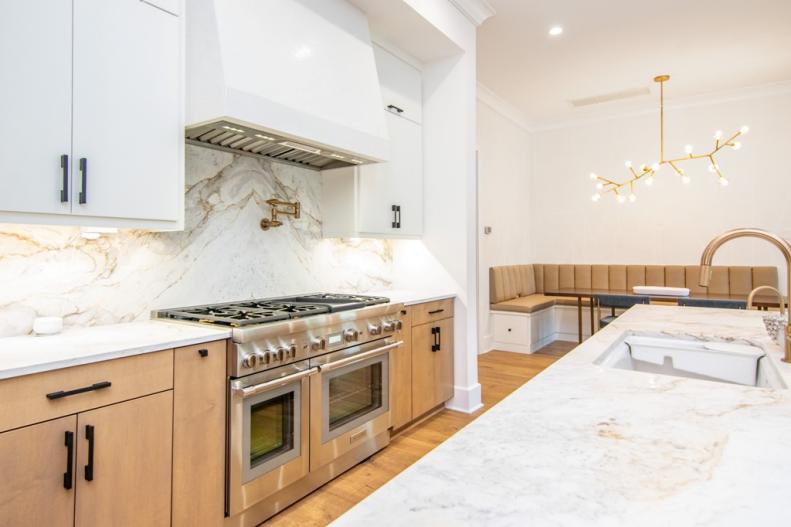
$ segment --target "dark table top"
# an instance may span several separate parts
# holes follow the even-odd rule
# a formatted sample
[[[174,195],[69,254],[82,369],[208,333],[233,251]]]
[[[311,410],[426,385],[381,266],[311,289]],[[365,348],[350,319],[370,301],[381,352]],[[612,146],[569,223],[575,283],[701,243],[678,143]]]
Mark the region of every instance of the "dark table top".
[[[589,298],[593,296],[619,296],[648,297],[653,300],[665,300],[672,301],[681,298],[687,298],[715,303],[730,303],[742,307],[746,305],[748,295],[720,294],[699,293],[691,292],[688,296],[658,295],[645,295],[637,294],[630,290],[617,290],[582,288],[559,288],[557,289],[544,291],[544,295],[551,296],[568,297]],[[779,305],[777,297],[773,295],[756,295],[753,299],[753,306],[758,307],[778,307]]]

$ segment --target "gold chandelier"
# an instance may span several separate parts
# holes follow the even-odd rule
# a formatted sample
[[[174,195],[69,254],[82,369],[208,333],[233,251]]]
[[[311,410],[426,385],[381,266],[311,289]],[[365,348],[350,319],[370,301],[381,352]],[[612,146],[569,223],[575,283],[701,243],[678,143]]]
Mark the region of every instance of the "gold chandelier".
[[[715,132],[713,149],[706,153],[694,154],[692,145],[685,145],[685,156],[665,160],[664,149],[664,83],[670,79],[670,75],[659,75],[653,80],[660,84],[660,160],[650,166],[645,164],[636,169],[629,160],[624,163],[631,176],[626,182],[619,182],[591,173],[589,178],[596,182],[597,191],[592,197],[593,202],[598,202],[605,193],[613,193],[618,203],[624,203],[627,199],[631,202],[636,201],[635,186],[640,180],[644,179],[647,186],[652,186],[656,173],[662,165],[669,165],[681,179],[682,183],[689,184],[691,180],[684,170],[677,165],[686,161],[702,159],[709,159],[709,171],[717,176],[719,183],[724,186],[728,186],[728,181],[721,173],[716,157],[722,149],[727,147],[737,150],[741,147],[741,143],[735,140],[740,136],[745,134],[749,131],[749,127],[745,126],[728,138],[723,141],[723,133],[719,130]]]

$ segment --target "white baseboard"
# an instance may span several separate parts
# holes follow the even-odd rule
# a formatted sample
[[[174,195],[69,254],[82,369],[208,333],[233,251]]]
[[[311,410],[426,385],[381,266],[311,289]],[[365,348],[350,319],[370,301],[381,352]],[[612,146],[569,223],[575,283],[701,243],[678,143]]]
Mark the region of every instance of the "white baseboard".
[[[478,383],[468,387],[458,386],[454,386],[454,397],[446,403],[446,408],[466,413],[472,413],[483,407],[481,395],[481,385]]]

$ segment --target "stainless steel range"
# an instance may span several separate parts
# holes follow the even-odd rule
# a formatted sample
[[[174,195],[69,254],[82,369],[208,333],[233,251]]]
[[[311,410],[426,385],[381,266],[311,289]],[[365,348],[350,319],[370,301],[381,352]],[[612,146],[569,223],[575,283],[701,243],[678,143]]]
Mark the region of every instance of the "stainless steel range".
[[[307,295],[188,307],[154,312],[154,317],[196,323],[232,327],[232,343],[228,351],[228,403],[226,507],[228,525],[256,525],[385,446],[389,441],[390,413],[390,355],[401,347],[402,304],[390,304],[388,298],[318,293]]]

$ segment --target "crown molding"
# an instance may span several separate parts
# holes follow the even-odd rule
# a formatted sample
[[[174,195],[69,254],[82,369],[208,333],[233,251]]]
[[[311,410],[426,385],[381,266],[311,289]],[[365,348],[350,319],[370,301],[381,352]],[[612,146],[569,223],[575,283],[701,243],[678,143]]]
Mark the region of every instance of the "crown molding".
[[[494,16],[495,11],[487,0],[449,0],[460,12],[477,27],[490,17]]]
[[[534,129],[520,110],[497,94],[480,82],[477,82],[477,100],[488,106],[493,110],[510,121],[523,130],[529,133],[534,131]]]
[[[666,95],[665,109],[674,110],[710,106],[732,102],[789,94],[791,93],[791,80],[777,83],[767,84],[731,90],[713,92],[677,98],[668,103]],[[531,127],[531,131],[537,132],[575,127],[605,122],[618,119],[654,114],[659,111],[658,98],[654,107],[625,110],[608,113],[598,112],[592,115],[534,123]]]

